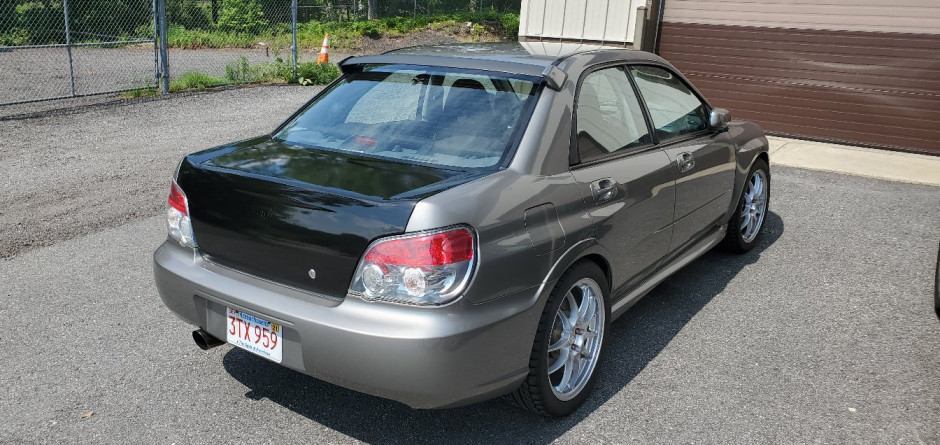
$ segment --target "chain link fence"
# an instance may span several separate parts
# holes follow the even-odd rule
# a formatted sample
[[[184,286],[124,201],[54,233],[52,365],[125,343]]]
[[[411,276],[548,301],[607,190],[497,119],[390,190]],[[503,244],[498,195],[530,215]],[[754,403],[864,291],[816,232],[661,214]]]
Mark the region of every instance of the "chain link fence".
[[[116,2],[104,0],[32,0],[30,1],[4,1],[0,7],[0,104],[86,95],[155,85],[154,0],[127,0]]]
[[[154,92],[231,83],[260,82],[295,76],[296,63],[315,59],[326,24],[390,17],[415,18],[421,16],[482,12],[519,12],[520,0],[0,0],[0,105],[126,91]],[[302,42],[295,42],[299,26],[303,32]]]

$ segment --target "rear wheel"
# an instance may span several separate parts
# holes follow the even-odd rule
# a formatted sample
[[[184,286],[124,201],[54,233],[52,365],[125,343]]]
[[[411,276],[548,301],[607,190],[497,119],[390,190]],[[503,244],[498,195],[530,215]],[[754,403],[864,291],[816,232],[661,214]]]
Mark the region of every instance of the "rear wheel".
[[[594,384],[597,366],[601,359],[604,336],[610,324],[610,313],[607,301],[607,281],[603,272],[592,262],[579,262],[564,274],[553,289],[542,315],[531,354],[529,375],[519,388],[507,398],[516,405],[546,416],[563,416],[569,414],[584,402]]]
[[[731,216],[725,238],[722,243],[724,249],[733,252],[742,253],[751,250],[757,243],[762,233],[770,196],[770,176],[768,164],[762,159],[758,159],[754,163],[749,173],[736,209]]]

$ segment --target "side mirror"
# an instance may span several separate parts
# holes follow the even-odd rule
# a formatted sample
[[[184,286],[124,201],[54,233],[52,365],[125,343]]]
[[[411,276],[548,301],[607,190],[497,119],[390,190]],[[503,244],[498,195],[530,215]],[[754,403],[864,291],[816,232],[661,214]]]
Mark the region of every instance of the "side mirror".
[[[721,130],[725,128],[731,120],[731,116],[729,111],[725,109],[721,108],[715,108],[710,111],[709,117],[709,121],[708,123],[709,127],[715,130]]]

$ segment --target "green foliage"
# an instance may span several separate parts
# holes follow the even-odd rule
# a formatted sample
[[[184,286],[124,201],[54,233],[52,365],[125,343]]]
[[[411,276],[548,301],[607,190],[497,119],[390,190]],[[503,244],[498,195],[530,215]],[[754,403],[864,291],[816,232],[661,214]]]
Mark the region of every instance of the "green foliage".
[[[464,24],[468,22],[475,24],[470,30],[473,37],[480,37],[484,31],[495,32],[506,38],[514,39],[518,32],[518,14],[502,14],[489,11],[473,14],[466,13],[462,14],[410,17],[394,17],[371,20],[355,20],[340,22],[321,22],[314,20],[298,24],[298,48],[319,49],[325,32],[330,34],[331,48],[348,49],[358,49],[362,38],[379,38],[386,35],[401,35],[418,30],[429,29],[447,33],[460,33],[466,29]],[[168,42],[171,47],[186,48],[249,48],[263,42],[272,48],[287,50],[291,45],[290,24],[276,24],[266,28],[267,33],[248,33],[214,30],[191,29],[178,25],[171,25],[168,30]]]
[[[508,13],[500,16],[500,22],[502,26],[503,30],[504,36],[517,36],[518,34],[520,22],[520,18],[519,14],[512,13]]]
[[[270,62],[253,65],[249,64],[247,57],[241,56],[237,62],[226,65],[226,80],[231,83],[265,83],[280,79],[289,82],[293,80],[292,67],[281,58],[277,58],[274,62]]]
[[[259,42],[259,37],[254,35],[230,32],[218,31],[211,31],[196,29],[191,30],[179,25],[168,26],[167,33],[168,46],[176,48],[196,49],[203,48],[250,48]]]
[[[192,29],[199,28],[205,29],[211,25],[211,12],[207,3],[201,0],[176,0],[172,1],[166,1],[166,11],[168,23],[179,25]]]
[[[141,36],[138,30],[152,22],[152,2],[145,0],[74,0],[69,2],[69,12],[71,39],[75,43],[133,39]],[[11,42],[18,45],[29,44],[65,44],[63,4],[62,0],[0,0],[0,34],[5,42]]]
[[[9,46],[28,45],[30,41],[29,33],[24,29],[18,28],[14,28],[0,34],[0,46]]]
[[[261,7],[256,0],[223,0],[219,15],[217,26],[219,30],[238,33],[251,34],[257,34],[270,23],[265,19]]]
[[[129,91],[125,92],[120,96],[127,98],[155,97],[161,93],[155,88],[149,87],[151,88],[142,88]]]
[[[32,44],[65,43],[64,33],[52,24],[62,23],[62,11],[61,2],[56,4],[46,1],[19,2],[15,7],[15,30],[17,38],[22,44]]]
[[[320,64],[313,62],[298,63],[297,72],[298,77],[297,81],[302,85],[324,85],[331,82],[340,76],[340,71],[338,67],[332,63]]]
[[[170,92],[176,92],[191,89],[198,89],[200,90],[214,86],[222,85],[228,83],[225,79],[218,78],[204,73],[196,72],[186,72],[177,79],[170,82]]]

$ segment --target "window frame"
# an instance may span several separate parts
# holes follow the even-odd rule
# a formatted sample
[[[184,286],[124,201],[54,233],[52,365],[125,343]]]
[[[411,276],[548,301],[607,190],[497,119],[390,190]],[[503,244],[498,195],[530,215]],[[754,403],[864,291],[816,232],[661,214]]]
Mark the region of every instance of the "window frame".
[[[573,109],[571,121],[571,129],[569,159],[569,170],[574,170],[607,162],[655,149],[659,149],[718,132],[706,125],[705,129],[697,132],[680,135],[666,139],[660,139],[657,133],[645,98],[639,89],[633,76],[629,71],[630,67],[647,66],[662,69],[670,73],[684,85],[705,107],[708,116],[714,108],[685,77],[669,66],[653,62],[639,62],[635,63],[622,60],[595,65],[584,70],[578,80],[573,101]],[[577,139],[577,120],[578,102],[583,81],[589,75],[597,71],[616,66],[627,78],[640,104],[647,128],[648,133],[653,141],[649,144],[633,147],[629,149],[612,152],[602,157],[588,161],[581,161],[580,156],[580,150]]]
[[[626,69],[630,64],[624,61],[614,61],[593,66],[583,71],[578,81],[573,100],[573,109],[572,113],[570,143],[572,148],[569,153],[569,170],[599,164],[649,150],[657,147],[658,143],[647,108],[630,74]],[[647,133],[651,139],[650,143],[608,153],[598,158],[587,161],[582,161],[577,135],[578,131],[578,114],[580,94],[584,80],[593,73],[611,68],[617,69],[626,79],[632,90],[643,115]]]
[[[675,70],[663,65],[651,63],[629,63],[627,67],[639,67],[646,66],[661,69],[669,73],[691,92],[694,97],[704,106],[706,114],[705,128],[695,132],[677,135],[666,139],[660,139],[658,132],[656,130],[647,102],[635,80],[633,75],[628,71],[626,72],[642,102],[648,122],[648,126],[652,129],[654,139],[657,143],[657,146],[663,147],[690,140],[708,134],[714,133],[716,131],[708,125],[708,117],[713,109],[710,103],[680,74]]]
[[[456,68],[439,65],[432,65],[397,63],[377,63],[362,66],[356,70],[344,73],[325,86],[310,99],[297,109],[286,119],[277,125],[275,129],[266,135],[269,139],[273,139],[323,97],[329,94],[350,77],[362,72],[366,68],[385,68],[391,66],[416,67],[428,69],[448,70],[455,72],[480,73],[484,74],[489,73],[506,77],[515,77],[533,84],[529,99],[520,111],[517,123],[507,142],[501,159],[492,166],[482,167],[467,167],[445,166],[418,161],[371,156],[367,153],[359,153],[358,156],[389,162],[429,167],[451,171],[468,172],[487,172],[504,170],[510,166],[517,153],[523,137],[529,126],[537,105],[541,99],[546,83],[543,78],[503,71],[498,71],[474,68]],[[310,146],[310,148],[321,150],[328,150],[321,147]],[[498,91],[499,86],[494,83]]]

